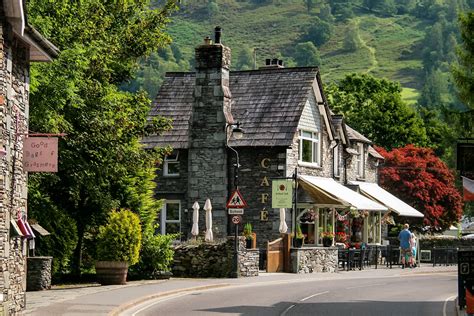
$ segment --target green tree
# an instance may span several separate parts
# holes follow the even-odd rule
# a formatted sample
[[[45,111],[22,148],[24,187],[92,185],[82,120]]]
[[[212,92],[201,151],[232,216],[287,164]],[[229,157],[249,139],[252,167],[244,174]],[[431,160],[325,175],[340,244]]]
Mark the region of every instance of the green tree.
[[[162,153],[158,150],[146,151],[139,143],[139,138],[149,133],[159,132],[169,127],[169,122],[163,119],[146,122],[151,102],[143,92],[133,94],[118,90],[118,84],[130,79],[136,68],[138,59],[167,44],[170,38],[162,31],[176,5],[171,0],[151,10],[149,1],[90,1],[30,0],[29,7],[30,22],[60,48],[62,54],[54,63],[32,66],[30,122],[30,128],[35,131],[64,132],[68,135],[60,140],[58,173],[51,175],[32,175],[33,180],[39,183],[30,189],[40,191],[42,197],[49,199],[59,210],[63,210],[76,221],[78,240],[74,253],[74,273],[80,273],[84,236],[86,232],[92,231],[104,221],[109,210],[128,206],[135,203],[139,205],[137,212],[145,212],[144,208],[157,207],[150,192],[143,194],[143,186],[153,185],[148,177],[143,177],[143,173],[152,172]],[[134,183],[136,187],[130,187],[130,183]]]
[[[312,42],[303,42],[305,43],[300,43],[296,45],[294,58],[298,66],[321,66],[321,61],[320,54],[318,50]]]
[[[254,55],[252,50],[247,46],[242,46],[241,50],[238,53],[237,58],[236,69],[239,70],[250,70],[254,68]]]
[[[344,50],[350,52],[354,52],[361,48],[362,44],[362,41],[360,36],[359,27],[359,23],[355,20],[348,24],[347,30],[345,34],[343,45]]]
[[[453,67],[453,73],[455,81],[459,91],[459,96],[464,103],[471,111],[474,110],[474,11],[471,11],[464,14],[461,14],[459,18],[462,42],[458,48],[457,53],[459,63]]]
[[[316,46],[320,46],[326,43],[330,38],[332,34],[333,30],[333,25],[316,17],[312,21],[310,26],[306,30],[302,37],[302,42],[311,41]]]
[[[329,87],[328,94],[333,110],[338,113],[344,114],[348,124],[372,140],[374,143],[387,149],[395,148],[403,146],[407,144],[413,144],[425,146],[429,141],[427,137],[425,128],[422,120],[415,110],[402,101],[400,93],[401,89],[399,84],[385,79],[378,79],[366,74],[361,75],[355,74],[348,75],[336,85]]]

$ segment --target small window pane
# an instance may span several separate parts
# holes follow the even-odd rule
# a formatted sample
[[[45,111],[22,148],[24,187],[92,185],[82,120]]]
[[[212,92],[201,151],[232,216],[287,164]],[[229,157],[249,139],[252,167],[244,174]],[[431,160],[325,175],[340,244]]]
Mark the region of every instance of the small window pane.
[[[180,233],[180,224],[178,223],[166,223],[166,234],[173,234]]]
[[[302,134],[302,136],[308,138],[312,138],[312,133],[310,132],[303,131]]]
[[[170,175],[179,175],[179,163],[177,162],[167,162],[167,174]]]
[[[166,220],[178,220],[180,219],[179,214],[179,209],[180,207],[178,203],[167,203],[166,208]]]
[[[319,163],[319,143],[315,142],[316,143],[313,143],[314,160],[312,161],[315,163]]]
[[[302,140],[302,161],[307,162],[312,162],[312,142],[309,140]]]

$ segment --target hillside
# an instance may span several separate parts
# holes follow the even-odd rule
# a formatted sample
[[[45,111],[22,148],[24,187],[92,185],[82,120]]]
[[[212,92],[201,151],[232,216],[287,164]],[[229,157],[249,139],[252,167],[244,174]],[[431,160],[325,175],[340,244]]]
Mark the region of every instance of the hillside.
[[[167,31],[173,39],[171,50],[161,52],[145,61],[136,81],[128,89],[133,90],[143,87],[154,97],[165,71],[187,71],[192,69],[194,49],[207,35],[212,37],[213,29],[217,24],[224,29],[223,42],[232,49],[232,69],[252,69],[256,58],[257,67],[263,65],[266,58],[281,58],[287,66],[307,66],[296,59],[298,44],[309,41],[315,42],[316,57],[325,83],[337,80],[352,72],[366,73],[400,82],[403,88],[403,98],[411,103],[416,103],[422,90],[428,91],[437,90],[443,95],[438,98],[452,104],[454,92],[450,79],[450,66],[459,37],[456,22],[458,12],[470,8],[463,0],[402,0],[395,2],[391,0],[275,0],[271,1],[253,0],[221,0],[189,0],[180,2],[180,9],[173,17]],[[346,49],[347,37],[351,34],[356,40],[355,49]],[[430,74],[438,79],[429,81],[430,87],[424,87]],[[433,104],[422,104],[429,107]],[[436,99],[436,95],[428,99]]]

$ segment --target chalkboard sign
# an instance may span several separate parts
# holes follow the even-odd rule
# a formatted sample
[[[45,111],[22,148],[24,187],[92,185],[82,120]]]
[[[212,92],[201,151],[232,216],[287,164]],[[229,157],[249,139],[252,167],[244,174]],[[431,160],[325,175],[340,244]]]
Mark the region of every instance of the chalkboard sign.
[[[459,306],[462,310],[466,305],[466,300],[465,289],[467,289],[472,293],[474,293],[474,250],[458,250],[458,290]]]

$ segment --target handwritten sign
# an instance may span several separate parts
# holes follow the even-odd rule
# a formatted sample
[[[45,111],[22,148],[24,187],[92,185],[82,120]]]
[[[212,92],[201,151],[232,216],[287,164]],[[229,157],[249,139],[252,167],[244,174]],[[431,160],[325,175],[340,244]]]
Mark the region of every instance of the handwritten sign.
[[[24,143],[24,170],[30,172],[58,172],[58,138],[52,137],[27,137]]]

